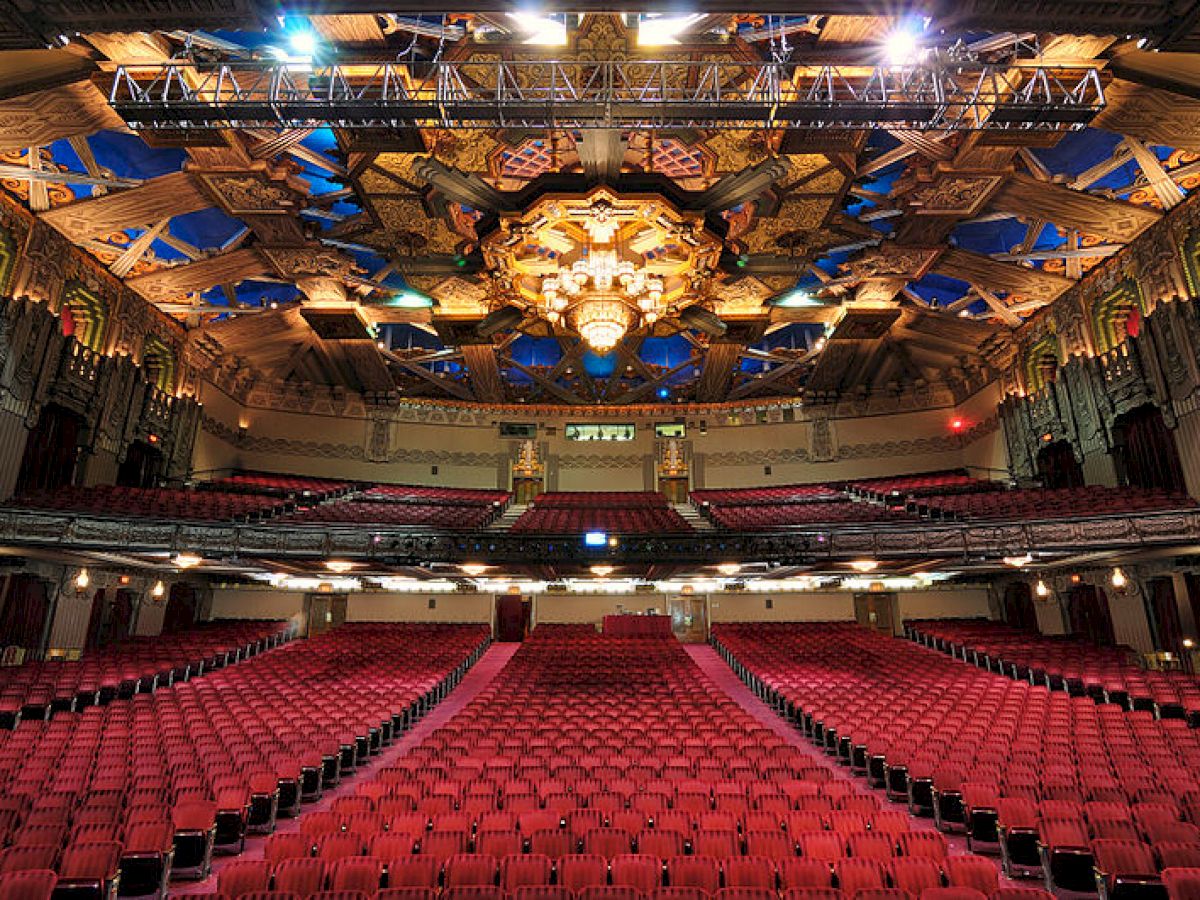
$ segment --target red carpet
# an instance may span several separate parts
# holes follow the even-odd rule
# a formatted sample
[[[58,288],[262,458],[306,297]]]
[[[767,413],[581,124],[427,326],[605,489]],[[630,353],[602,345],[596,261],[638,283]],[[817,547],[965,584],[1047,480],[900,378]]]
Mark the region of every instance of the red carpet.
[[[325,792],[318,804],[305,804],[299,817],[279,820],[276,833],[296,832],[304,815],[316,811],[328,809],[336,798],[354,793],[358,785],[371,777],[372,773],[392,764],[428,735],[455,715],[491,683],[520,647],[519,643],[493,643],[448,697],[397,742],[372,759],[370,764],[331,790]],[[204,881],[192,883],[181,882],[172,884],[169,894],[171,898],[200,895],[212,895],[216,893],[217,875],[224,866],[235,860],[253,860],[262,858],[266,835],[254,835],[247,838],[245,850],[238,856],[218,856],[214,858],[212,875]]]

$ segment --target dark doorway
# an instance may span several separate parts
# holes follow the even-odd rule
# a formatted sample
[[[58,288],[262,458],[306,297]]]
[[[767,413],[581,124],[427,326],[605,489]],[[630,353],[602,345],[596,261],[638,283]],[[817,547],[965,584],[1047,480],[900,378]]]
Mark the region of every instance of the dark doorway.
[[[81,416],[63,407],[51,404],[44,407],[35,426],[29,435],[16,485],[16,494],[47,490],[54,490],[73,483],[79,451],[80,440],[85,426]]]
[[[522,642],[528,633],[531,617],[531,605],[529,599],[519,594],[505,594],[496,596],[496,639],[500,642]]]
[[[1068,488],[1081,486],[1085,483],[1082,468],[1076,458],[1072,445],[1065,439],[1044,445],[1038,453],[1036,461],[1038,477],[1045,488]]]
[[[190,627],[195,624],[197,613],[196,593],[192,585],[181,582],[172,583],[163,619],[162,628],[163,633],[179,631]]]
[[[1166,426],[1159,408],[1152,404],[1146,404],[1116,418],[1113,431],[1113,454],[1118,476],[1122,484],[1149,489],[1158,489],[1181,494],[1186,491],[1174,435]]]
[[[1147,586],[1156,649],[1179,655],[1183,652],[1182,641],[1183,637],[1173,580],[1168,577],[1158,577],[1150,580]]]
[[[1031,589],[1028,583],[1023,581],[1013,581],[1006,586],[1004,596],[1004,618],[1009,625],[1029,631],[1038,631],[1038,626],[1036,610]]]
[[[1114,632],[1106,595],[1102,590],[1092,585],[1083,584],[1072,588],[1068,595],[1068,617],[1072,634],[1097,645],[1110,646],[1115,644]]]
[[[3,590],[3,607],[0,611],[0,646],[18,646],[28,651],[41,652],[49,611],[49,596],[46,584],[41,578],[25,573],[18,573],[8,577]]]
[[[117,469],[116,484],[123,486],[144,488],[153,487],[157,484],[163,470],[163,454],[158,448],[144,441],[134,441],[127,449],[125,459]]]

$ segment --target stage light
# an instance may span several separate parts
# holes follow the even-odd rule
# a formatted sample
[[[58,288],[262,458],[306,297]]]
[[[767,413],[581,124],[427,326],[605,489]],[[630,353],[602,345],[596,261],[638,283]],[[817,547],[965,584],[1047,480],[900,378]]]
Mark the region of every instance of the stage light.
[[[613,565],[603,564],[591,565],[590,570],[592,574],[600,578],[605,578],[612,574],[614,570]]]
[[[889,64],[898,66],[914,64],[919,61],[922,52],[917,31],[912,25],[903,25],[889,34],[884,47],[885,55]]]
[[[865,560],[855,560],[850,563],[850,567],[856,571],[862,573],[867,573],[872,572],[877,569],[879,564],[877,561],[864,559]]]
[[[695,14],[667,17],[649,13],[639,19],[637,31],[637,45],[644,47],[674,45],[680,44],[679,36],[689,27],[704,18],[703,14]]]
[[[344,560],[327,560],[324,567],[337,574],[344,574],[350,571],[354,565],[352,562]]]
[[[508,13],[510,19],[517,23],[525,34],[524,44],[544,46],[566,46],[567,38],[565,17],[559,16],[551,17],[522,12]]]
[[[471,577],[477,577],[483,575],[489,567],[487,565],[478,563],[463,563],[460,567],[463,573]]]
[[[585,532],[583,544],[588,547],[602,547],[606,546],[608,542],[607,533],[600,531]]]
[[[717,568],[720,573],[728,577],[731,577],[739,573],[741,568],[740,564],[735,562],[728,562],[717,565]]]
[[[316,53],[319,44],[317,36],[313,32],[306,29],[298,29],[289,32],[288,38],[291,51],[297,56],[310,58]]]
[[[668,399],[670,395],[670,392],[668,388],[664,387],[659,389],[657,393],[659,398],[664,399]]]

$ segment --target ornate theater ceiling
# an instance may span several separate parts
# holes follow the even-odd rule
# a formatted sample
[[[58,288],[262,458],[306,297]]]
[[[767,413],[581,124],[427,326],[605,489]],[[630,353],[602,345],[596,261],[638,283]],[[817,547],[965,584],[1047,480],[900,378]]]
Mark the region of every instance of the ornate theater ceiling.
[[[706,402],[786,396],[816,404],[852,401],[906,406],[960,400],[992,379],[986,351],[1181,203],[1200,180],[1200,78],[1185,15],[1151,16],[1155,4],[1136,4],[1089,22],[1085,3],[1070,16],[1091,34],[1039,33],[1031,28],[1065,26],[1019,1],[1003,12],[963,4],[957,18],[829,13],[648,15],[403,14],[354,11],[279,19],[235,2],[220,22],[186,3],[161,0],[135,30],[121,3],[85,14],[66,4],[43,4],[38,27],[3,31],[8,46],[34,48],[48,31],[65,47],[9,50],[0,71],[0,175],[5,190],[187,328],[193,355],[226,383],[313,386],[358,391],[375,403],[413,396],[510,403],[622,404],[665,399]],[[757,65],[787,65],[794,81],[827,70],[855,79],[889,63],[904,33],[921,60],[954,59],[991,67],[1017,86],[1046,71],[1095,70],[1106,100],[1099,114],[1066,127],[988,127],[995,105],[980,112],[982,126],[906,129],[872,119],[859,127],[707,121],[581,127],[569,117],[533,126],[529,114],[475,125],[432,122],[275,127],[234,120],[226,127],[128,127],[108,101],[119,77],[152,82],[165,63],[182,63],[185,81],[210,64],[271,62],[312,81],[314,68],[334,59],[359,78],[387,63],[411,83],[446,62],[469,96],[523,97],[557,71],[573,86],[602,71],[680,91],[709,76],[736,97]]]

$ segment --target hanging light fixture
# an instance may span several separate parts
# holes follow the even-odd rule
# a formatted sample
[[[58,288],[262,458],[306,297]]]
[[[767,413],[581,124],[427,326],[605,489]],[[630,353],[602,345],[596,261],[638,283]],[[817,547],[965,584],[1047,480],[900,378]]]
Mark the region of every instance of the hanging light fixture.
[[[605,354],[615,348],[632,324],[632,310],[623,302],[614,295],[598,293],[581,301],[572,312],[572,319],[574,326],[588,346],[601,355]]]

